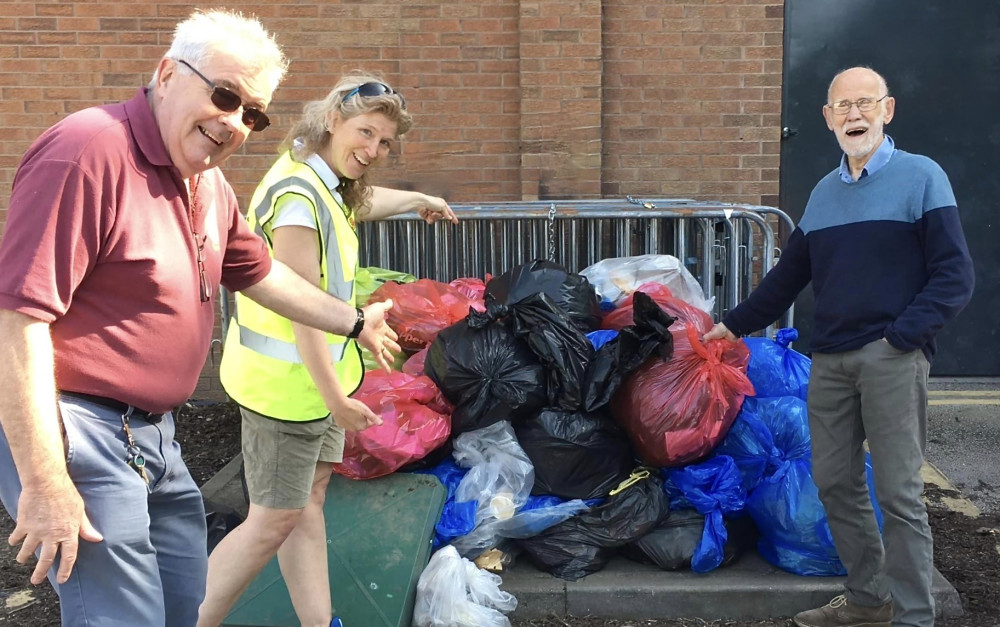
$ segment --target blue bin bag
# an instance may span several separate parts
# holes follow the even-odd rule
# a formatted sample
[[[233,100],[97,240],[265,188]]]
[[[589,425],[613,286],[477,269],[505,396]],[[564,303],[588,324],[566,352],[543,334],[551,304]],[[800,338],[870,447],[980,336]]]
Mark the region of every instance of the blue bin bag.
[[[751,408],[757,408],[756,403],[747,404],[747,398],[729,431],[721,443],[715,449],[715,454],[731,456],[741,473],[743,485],[748,494],[767,476],[773,474],[784,461],[783,453],[775,445],[773,436],[770,429]],[[804,403],[800,409],[805,410]]]
[[[589,339],[595,350],[598,350],[607,343],[618,336],[618,330],[610,329],[605,330],[599,330],[586,333],[586,337]]]
[[[798,505],[789,504],[786,514],[796,517],[787,521],[792,524],[770,535],[761,529],[761,539],[758,543],[758,550],[766,560],[778,567],[796,574],[822,576],[846,575],[846,571],[836,554],[828,522],[810,471],[804,472],[805,465],[798,462],[792,465],[792,471],[782,479],[785,488],[801,483]],[[875,498],[870,455],[866,454],[867,480],[880,533],[883,527],[883,516]],[[767,491],[758,489],[748,499],[748,510],[755,521],[754,510],[761,511],[760,501],[769,498]],[[814,530],[815,542],[802,536],[810,534],[810,528]]]
[[[477,501],[456,502],[455,495],[458,486],[468,470],[458,466],[450,456],[434,467],[427,469],[415,471],[415,474],[431,474],[438,478],[447,491],[447,495],[441,515],[435,526],[435,534],[431,548],[435,550],[450,543],[453,539],[466,535],[472,531],[476,523],[475,519],[478,506]]]
[[[811,360],[804,355],[790,348],[789,344],[798,338],[798,331],[792,327],[778,330],[774,340],[760,337],[743,338],[750,350],[751,356],[747,371],[747,375],[754,387],[758,398],[769,397],[794,396],[805,401],[807,397]]]
[[[733,459],[727,456],[716,456],[701,463],[682,467],[661,469],[664,479],[664,490],[670,499],[671,510],[692,508],[706,517],[701,539],[691,557],[691,570],[704,574],[717,568],[723,563],[728,533],[723,520],[724,515],[737,513],[744,509],[746,496],[740,473]]]
[[[837,555],[824,508],[812,477],[808,416],[804,401],[794,397],[748,398],[743,405],[744,419],[748,424],[761,423],[771,432],[775,456],[766,461],[763,479],[751,490],[747,499],[747,509],[762,535],[757,548],[765,559],[777,567],[801,575],[842,575],[846,572]],[[870,458],[866,455],[869,486],[880,530],[882,518],[874,494]],[[761,431],[759,424],[752,428]],[[766,444],[759,449],[767,450]]]

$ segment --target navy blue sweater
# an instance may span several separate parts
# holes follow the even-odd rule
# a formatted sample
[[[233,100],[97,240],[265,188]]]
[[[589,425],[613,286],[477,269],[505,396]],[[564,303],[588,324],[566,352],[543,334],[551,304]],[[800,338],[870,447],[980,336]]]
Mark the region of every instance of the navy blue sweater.
[[[843,183],[836,169],[823,178],[812,191],[801,221],[791,235],[777,263],[745,301],[727,314],[722,322],[736,335],[744,335],[769,325],[791,306],[801,290],[812,280],[815,299],[814,328],[811,351],[829,354],[853,350],[884,337],[896,348],[905,351],[921,349],[930,361],[936,351],[935,334],[969,302],[974,284],[974,272],[950,183],[942,169],[931,159],[897,150],[884,167],[852,184]]]

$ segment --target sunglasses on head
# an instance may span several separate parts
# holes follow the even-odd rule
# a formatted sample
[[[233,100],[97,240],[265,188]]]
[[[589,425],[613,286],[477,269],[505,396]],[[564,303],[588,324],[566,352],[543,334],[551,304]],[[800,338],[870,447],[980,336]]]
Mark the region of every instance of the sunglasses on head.
[[[363,97],[372,97],[384,95],[394,95],[398,97],[402,108],[406,110],[406,104],[403,96],[384,83],[378,82],[369,82],[358,86],[347,93],[342,100],[342,104],[355,95],[359,95]]]
[[[188,68],[208,85],[212,90],[210,96],[212,102],[221,112],[231,113],[243,106],[242,121],[251,131],[262,131],[269,126],[270,120],[264,112],[256,108],[244,105],[240,96],[228,88],[218,86],[189,63],[183,60],[176,60]]]

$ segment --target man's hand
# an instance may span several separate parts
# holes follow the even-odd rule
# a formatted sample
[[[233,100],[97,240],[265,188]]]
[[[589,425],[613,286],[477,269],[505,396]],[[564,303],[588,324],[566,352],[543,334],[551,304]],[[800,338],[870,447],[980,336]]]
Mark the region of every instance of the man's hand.
[[[36,585],[43,582],[57,555],[61,555],[56,580],[61,584],[68,580],[77,559],[79,538],[92,542],[100,542],[104,538],[93,526],[86,515],[83,501],[68,475],[62,475],[54,482],[39,490],[26,485],[22,490],[18,503],[18,517],[17,524],[7,542],[12,546],[22,543],[16,558],[17,563],[26,564],[37,549],[40,549],[37,563],[29,581]]]
[[[736,342],[739,338],[730,331],[722,322],[713,325],[715,326],[701,338],[703,343],[712,340],[725,338],[732,342]]]
[[[330,408],[335,424],[345,430],[354,432],[363,430],[371,426],[381,425],[383,421],[379,415],[374,412],[364,403],[355,399],[345,398],[335,407]]]
[[[392,299],[381,302],[371,303],[363,308],[365,320],[364,328],[357,340],[358,344],[369,350],[376,361],[386,372],[390,372],[394,356],[400,352],[401,348],[397,342],[398,336],[389,326],[386,321],[387,312],[393,307]]]
[[[425,201],[417,209],[417,214],[429,224],[442,220],[447,220],[457,225],[458,220],[453,211],[448,204],[443,198],[424,195]]]

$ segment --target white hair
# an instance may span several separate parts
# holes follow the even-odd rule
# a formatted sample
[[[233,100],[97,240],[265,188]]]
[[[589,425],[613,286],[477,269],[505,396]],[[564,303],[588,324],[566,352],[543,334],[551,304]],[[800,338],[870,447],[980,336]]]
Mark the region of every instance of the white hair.
[[[272,92],[278,87],[287,70],[288,62],[274,38],[262,25],[257,18],[245,16],[239,12],[224,10],[197,11],[176,26],[171,46],[164,57],[186,61],[197,67],[210,59],[216,53],[226,53],[245,62],[253,69],[266,75]],[[149,87],[154,86],[157,78],[155,71]]]
[[[828,100],[836,80],[843,74],[848,71],[855,69],[864,69],[870,71],[876,76],[885,95],[889,95],[889,89],[885,78],[879,73],[869,66],[852,66],[854,67],[845,68],[838,72],[831,81],[828,87]]]

